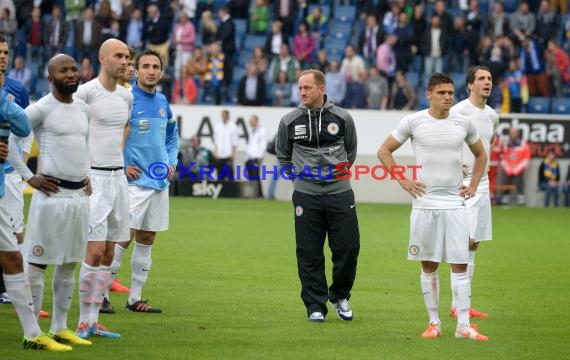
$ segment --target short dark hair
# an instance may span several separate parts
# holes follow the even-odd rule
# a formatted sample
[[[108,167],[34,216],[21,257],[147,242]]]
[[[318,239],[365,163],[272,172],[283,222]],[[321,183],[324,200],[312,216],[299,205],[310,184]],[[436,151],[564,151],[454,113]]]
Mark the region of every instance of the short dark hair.
[[[478,66],[472,66],[468,69],[465,80],[466,85],[471,84],[473,84],[475,80],[476,73],[478,70],[482,70],[487,71],[491,73],[490,69],[488,67],[480,65],[476,65]]]
[[[151,49],[147,49],[137,55],[135,59],[135,69],[139,70],[139,65],[140,59],[144,56],[155,56],[159,59],[160,63],[160,67],[162,71],[163,65],[163,61],[161,55],[156,51]]]
[[[429,78],[426,91],[432,91],[435,86],[441,84],[450,84],[454,85],[453,79],[448,75],[444,73],[441,73],[437,72],[433,74],[429,77]]]
[[[325,76],[320,70],[314,69],[307,69],[309,70],[305,70],[299,75],[299,79],[303,76],[305,75],[312,74],[317,85],[326,85]]]
[[[136,51],[133,47],[129,46],[128,45],[129,56],[129,60],[134,60],[136,56]]]
[[[4,37],[2,33],[0,33],[0,43],[7,43],[7,41],[5,37]]]

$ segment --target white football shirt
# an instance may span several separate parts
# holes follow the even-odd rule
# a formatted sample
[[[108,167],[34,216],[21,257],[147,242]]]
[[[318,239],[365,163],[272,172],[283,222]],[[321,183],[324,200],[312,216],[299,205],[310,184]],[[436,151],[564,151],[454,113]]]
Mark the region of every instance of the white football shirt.
[[[25,110],[30,120],[32,128],[39,145],[39,155],[41,163],[42,174],[70,181],[83,181],[87,175],[89,164],[88,135],[89,123],[89,107],[82,101],[76,98],[71,104],[59,102],[51,93],[42,98],[37,102],[29,106]]]
[[[465,203],[463,198],[459,197],[459,188],[463,181],[462,166],[462,150],[464,142],[472,146],[479,138],[475,126],[471,120],[456,114],[450,114],[446,119],[437,119],[431,116],[427,109],[405,117],[400,122],[392,134],[399,143],[404,143],[407,139],[411,139],[412,145],[416,158],[416,164],[422,167],[417,171],[418,179],[426,185],[426,192],[422,197],[413,200],[413,208],[432,209],[450,209],[463,207]]]
[[[122,150],[123,146],[123,137],[124,129],[129,120],[133,104],[133,96],[131,92],[118,85],[115,91],[109,91],[103,87],[98,78],[96,78],[78,87],[74,97],[82,100],[89,105],[90,116],[89,139],[89,145],[91,162],[91,166],[98,167],[123,167],[124,163]]]
[[[492,137],[497,131],[499,123],[499,117],[496,111],[486,104],[484,109],[475,106],[469,99],[465,99],[452,107],[451,112],[459,114],[472,120],[476,127],[487,156],[487,164],[478,186],[478,192],[489,192],[489,181],[488,177],[491,142]],[[463,149],[463,164],[467,166],[467,174],[463,181],[466,186],[471,180],[474,162],[474,156],[466,144]]]

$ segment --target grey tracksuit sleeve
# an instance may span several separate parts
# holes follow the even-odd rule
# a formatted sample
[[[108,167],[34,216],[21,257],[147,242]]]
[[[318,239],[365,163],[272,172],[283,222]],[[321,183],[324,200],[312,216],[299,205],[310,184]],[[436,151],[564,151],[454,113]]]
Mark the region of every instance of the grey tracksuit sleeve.
[[[353,118],[348,114],[345,120],[345,135],[344,140],[345,148],[347,152],[347,158],[350,163],[353,164],[355,160],[357,153],[357,135]]]
[[[289,142],[287,125],[286,125],[284,120],[282,119],[279,124],[276,145],[276,150],[278,159],[281,166],[288,166],[292,165],[292,156],[293,148],[291,143]]]

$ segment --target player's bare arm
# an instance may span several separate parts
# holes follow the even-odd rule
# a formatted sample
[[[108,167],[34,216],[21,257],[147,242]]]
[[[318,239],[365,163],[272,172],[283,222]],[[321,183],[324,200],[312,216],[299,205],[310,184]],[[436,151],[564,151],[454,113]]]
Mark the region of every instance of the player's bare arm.
[[[487,157],[481,140],[480,139],[475,143],[469,146],[469,148],[475,157],[473,169],[473,174],[469,186],[460,185],[459,195],[467,199],[471,198],[475,195],[480,180],[484,172],[486,167]]]
[[[396,168],[397,164],[393,157],[393,152],[397,150],[402,145],[390,133],[379,149],[377,153],[378,158],[392,176],[396,178],[401,187],[415,199],[421,197],[426,191],[426,187],[424,183],[420,181],[412,179],[406,179],[399,174],[392,174],[391,170]]]
[[[92,194],[92,188],[91,181],[89,177],[86,177],[84,181],[84,185],[85,185],[84,189],[83,189],[85,193],[89,196]]]

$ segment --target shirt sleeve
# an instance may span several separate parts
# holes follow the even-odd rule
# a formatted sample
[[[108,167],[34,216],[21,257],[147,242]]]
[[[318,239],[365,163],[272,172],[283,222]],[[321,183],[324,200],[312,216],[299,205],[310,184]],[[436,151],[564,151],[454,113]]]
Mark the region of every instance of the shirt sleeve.
[[[408,117],[404,117],[399,123],[396,128],[391,132],[392,136],[401,144],[403,144],[407,139],[411,137],[412,134],[410,121]]]
[[[22,137],[28,136],[31,130],[30,123],[28,117],[23,109],[19,106],[14,103],[8,98],[7,94],[4,90],[0,90],[0,121],[10,123],[11,132],[17,136]]]
[[[7,160],[12,166],[17,173],[26,181],[27,181],[35,175],[31,171],[26,165],[22,159],[20,152],[18,148],[18,139],[15,135],[11,134],[9,140],[9,152]]]
[[[168,154],[169,164],[176,167],[178,159],[179,146],[180,146],[179,142],[178,129],[176,120],[172,116],[172,112],[170,106],[167,106],[167,113],[169,117],[166,129],[166,149]]]
[[[479,139],[479,136],[476,127],[474,123],[470,118],[468,122],[467,134],[465,140],[465,141],[468,145],[472,145],[476,143]]]

